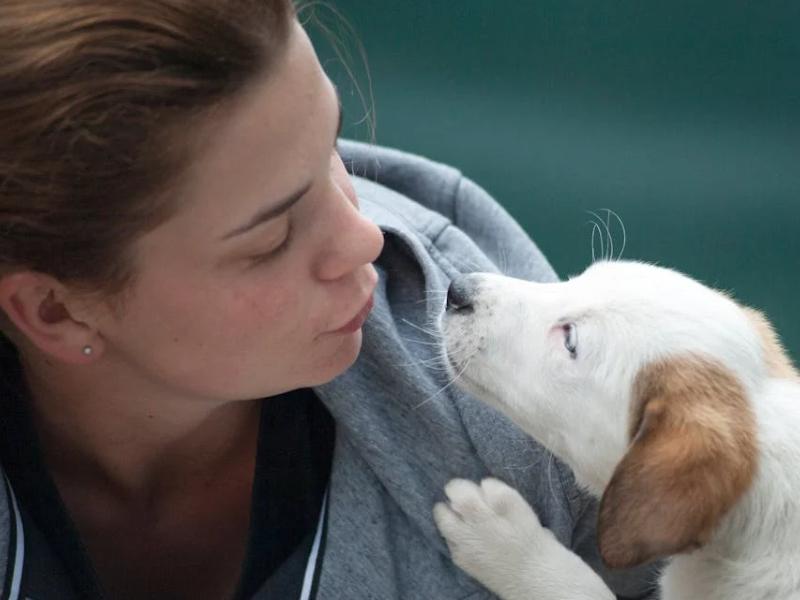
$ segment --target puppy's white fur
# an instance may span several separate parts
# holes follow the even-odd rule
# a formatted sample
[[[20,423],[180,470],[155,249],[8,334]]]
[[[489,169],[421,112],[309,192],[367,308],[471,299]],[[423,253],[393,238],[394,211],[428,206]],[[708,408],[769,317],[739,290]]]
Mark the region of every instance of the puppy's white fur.
[[[541,284],[477,273],[459,281],[459,306],[449,308],[442,320],[447,360],[460,385],[506,415],[571,466],[579,483],[601,500],[598,532],[601,556],[610,567],[630,566],[671,555],[661,579],[661,598],[718,600],[800,598],[800,381],[765,318],[724,295],[670,269],[634,262],[597,262],[579,276],[561,283]],[[456,480],[446,490],[450,503],[435,506],[435,517],[457,564],[505,599],[614,598],[599,578],[547,532],[521,497],[499,481],[478,485]]]

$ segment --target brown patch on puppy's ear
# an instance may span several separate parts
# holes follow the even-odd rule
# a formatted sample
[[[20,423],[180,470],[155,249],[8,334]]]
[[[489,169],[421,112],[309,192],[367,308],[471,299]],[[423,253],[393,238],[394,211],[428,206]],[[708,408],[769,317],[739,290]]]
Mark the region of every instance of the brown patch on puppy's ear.
[[[741,307],[756,329],[761,339],[769,376],[778,379],[788,379],[800,382],[800,375],[792,363],[773,327],[763,313],[749,307]]]
[[[598,520],[598,543],[602,559],[609,568],[626,568],[670,555],[690,551],[705,544],[723,517],[748,489],[756,470],[757,456],[755,421],[744,388],[730,371],[713,361],[693,355],[652,364],[641,371],[635,383],[631,420],[631,446],[617,467],[602,497]]]

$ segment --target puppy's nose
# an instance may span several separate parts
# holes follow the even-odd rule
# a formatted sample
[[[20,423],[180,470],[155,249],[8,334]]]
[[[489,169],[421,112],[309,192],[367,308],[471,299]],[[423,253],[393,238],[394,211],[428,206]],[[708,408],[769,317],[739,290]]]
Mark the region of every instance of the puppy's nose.
[[[469,311],[473,310],[473,298],[477,286],[469,276],[459,276],[452,280],[448,288],[446,306],[448,311]]]

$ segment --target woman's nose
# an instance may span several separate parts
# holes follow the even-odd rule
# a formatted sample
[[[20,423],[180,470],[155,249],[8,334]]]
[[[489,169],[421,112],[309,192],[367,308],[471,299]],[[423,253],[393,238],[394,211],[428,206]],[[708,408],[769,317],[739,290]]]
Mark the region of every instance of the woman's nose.
[[[382,232],[375,223],[361,213],[358,208],[340,191],[335,201],[337,204],[335,213],[327,223],[329,233],[328,243],[322,246],[316,272],[318,279],[329,281],[338,279],[377,259],[383,247],[384,240]]]

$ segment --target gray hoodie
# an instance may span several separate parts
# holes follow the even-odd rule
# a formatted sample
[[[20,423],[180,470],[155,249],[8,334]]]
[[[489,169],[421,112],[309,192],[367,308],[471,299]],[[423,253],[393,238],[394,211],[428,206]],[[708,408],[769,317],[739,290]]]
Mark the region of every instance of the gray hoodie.
[[[474,271],[501,271],[514,276],[542,281],[557,280],[554,271],[528,236],[492,198],[454,169],[398,151],[342,141],[339,148],[353,178],[363,211],[385,231],[385,248],[376,264],[380,277],[374,309],[364,327],[363,349],[356,364],[333,382],[314,390],[336,419],[336,440],[324,521],[315,544],[310,596],[319,600],[428,600],[485,599],[494,597],[454,566],[431,517],[433,504],[443,498],[443,487],[454,476],[476,480],[492,474],[518,489],[563,544],[574,549],[604,577],[621,598],[644,598],[653,593],[654,572],[651,568],[608,574],[599,561],[594,534],[596,504],[578,489],[569,470],[505,418],[449,384],[443,368],[436,331],[449,280],[457,274]],[[75,597],[64,570],[47,545],[37,525],[16,502],[6,479],[0,476],[0,599],[34,596],[34,600],[66,600]],[[252,599],[283,596],[279,582],[273,580]]]

